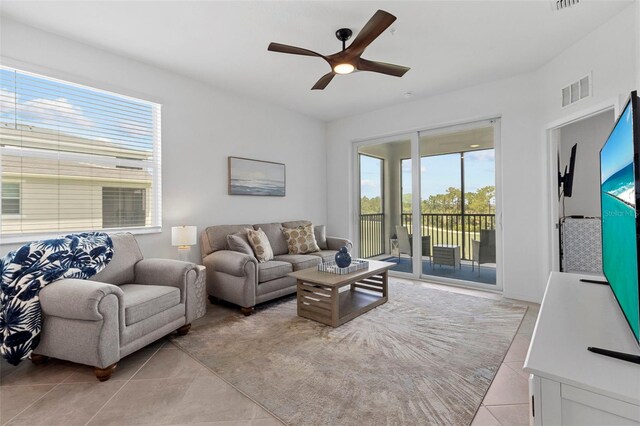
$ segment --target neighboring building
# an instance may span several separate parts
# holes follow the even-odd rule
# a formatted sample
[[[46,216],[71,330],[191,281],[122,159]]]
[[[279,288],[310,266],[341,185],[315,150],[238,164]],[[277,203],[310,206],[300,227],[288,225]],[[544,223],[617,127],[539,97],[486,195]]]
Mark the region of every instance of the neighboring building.
[[[150,226],[152,222],[152,198],[153,173],[148,165],[154,158],[153,151],[145,147],[138,150],[112,142],[74,136],[47,129],[28,126],[16,126],[19,128],[0,128],[0,165],[2,188],[0,234],[35,233],[57,230],[61,232],[83,230]]]

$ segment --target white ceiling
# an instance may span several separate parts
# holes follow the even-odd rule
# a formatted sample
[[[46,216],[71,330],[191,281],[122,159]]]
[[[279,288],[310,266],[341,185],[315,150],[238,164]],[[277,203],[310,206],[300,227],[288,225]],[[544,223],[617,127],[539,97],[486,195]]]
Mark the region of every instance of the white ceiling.
[[[578,5],[563,11],[554,11],[550,0],[524,1],[393,1],[377,2],[355,1],[224,1],[29,1],[2,0],[2,14],[17,21],[194,78],[225,90],[263,100],[327,121],[405,102],[405,92],[413,92],[411,100],[507,77],[536,69],[629,5],[634,0],[582,0]],[[386,10],[399,18],[392,26],[397,32],[385,31],[363,54],[364,58],[408,66],[412,69],[401,78],[366,72],[336,77],[324,91],[310,91],[316,80],[330,70],[327,63],[318,58],[267,52],[267,45],[272,41],[294,45],[326,54],[337,52],[342,47],[334,35],[336,29],[347,26],[357,33],[378,8]]]

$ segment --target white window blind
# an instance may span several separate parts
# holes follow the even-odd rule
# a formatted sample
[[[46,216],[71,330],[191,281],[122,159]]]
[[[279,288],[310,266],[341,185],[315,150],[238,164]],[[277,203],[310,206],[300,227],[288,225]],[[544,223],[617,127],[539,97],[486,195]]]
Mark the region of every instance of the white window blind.
[[[3,192],[1,202],[0,241],[27,240],[45,235],[92,230],[138,229],[147,230],[161,227],[160,149],[161,145],[160,123],[161,105],[4,67],[0,67],[0,170]]]

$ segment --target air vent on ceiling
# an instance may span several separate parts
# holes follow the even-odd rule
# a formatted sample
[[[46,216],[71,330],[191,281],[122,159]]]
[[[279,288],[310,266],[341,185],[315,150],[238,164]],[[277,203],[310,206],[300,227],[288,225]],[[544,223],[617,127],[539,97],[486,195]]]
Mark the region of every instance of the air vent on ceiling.
[[[562,88],[562,107],[566,107],[590,96],[592,91],[591,83],[591,79],[590,74]]]
[[[560,10],[566,9],[572,6],[574,6],[578,4],[580,0],[552,0],[552,4],[553,4],[555,10],[559,11]]]

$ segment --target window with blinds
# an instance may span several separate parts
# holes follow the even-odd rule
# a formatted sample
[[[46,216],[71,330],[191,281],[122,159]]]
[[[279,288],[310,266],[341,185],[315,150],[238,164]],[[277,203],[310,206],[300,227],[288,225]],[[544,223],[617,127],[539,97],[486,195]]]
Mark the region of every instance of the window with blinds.
[[[9,242],[77,231],[128,229],[148,230],[161,227],[160,149],[161,145],[160,124],[161,105],[5,67],[0,67],[0,168],[2,195],[0,202],[0,240]]]

